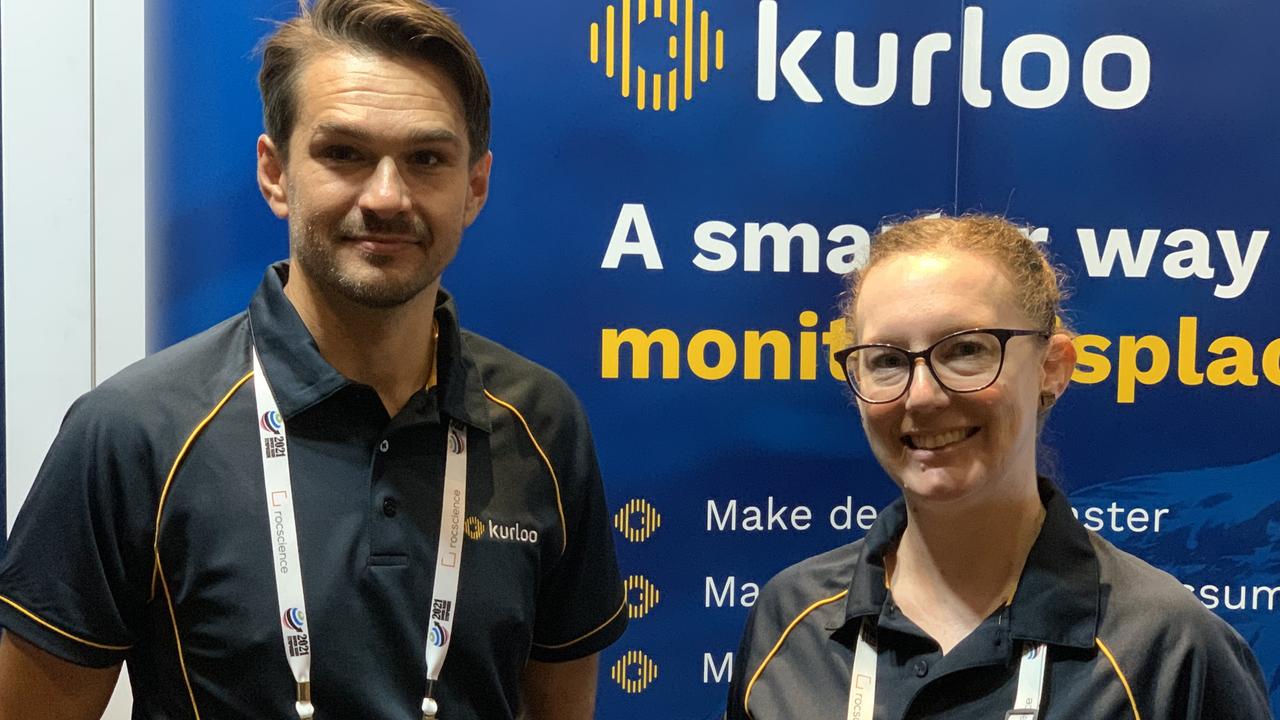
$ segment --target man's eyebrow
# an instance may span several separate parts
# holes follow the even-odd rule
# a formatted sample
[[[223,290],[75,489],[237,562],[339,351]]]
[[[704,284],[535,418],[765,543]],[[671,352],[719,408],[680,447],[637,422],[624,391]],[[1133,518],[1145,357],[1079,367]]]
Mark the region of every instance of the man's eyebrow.
[[[371,137],[370,133],[358,127],[344,124],[329,122],[317,124],[315,130],[315,134],[320,135],[329,135],[343,137],[347,137],[355,140],[368,141]]]
[[[442,144],[462,145],[459,135],[450,130],[443,128],[434,128],[411,131],[403,140],[410,145]],[[317,135],[323,135],[344,137],[363,142],[369,142],[373,140],[373,135],[366,130],[357,126],[331,122],[317,124],[315,129]]]
[[[462,140],[458,135],[450,130],[442,128],[434,128],[426,130],[417,130],[410,133],[407,137],[408,143],[413,145],[434,144],[443,144],[462,145]]]

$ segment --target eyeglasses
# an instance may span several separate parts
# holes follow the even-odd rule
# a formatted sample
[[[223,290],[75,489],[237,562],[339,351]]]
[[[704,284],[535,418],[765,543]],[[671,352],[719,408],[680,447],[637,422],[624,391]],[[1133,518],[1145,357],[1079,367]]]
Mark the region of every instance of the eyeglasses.
[[[906,393],[914,375],[913,369],[917,359],[922,359],[936,381],[942,388],[955,393],[969,393],[985,389],[995,382],[1003,367],[1006,346],[1011,337],[1032,336],[1047,339],[1052,333],[1041,330],[995,329],[972,329],[947,335],[925,349],[915,352],[887,344],[863,344],[836,352],[833,357],[844,368],[849,387],[864,402],[876,404],[894,402]]]

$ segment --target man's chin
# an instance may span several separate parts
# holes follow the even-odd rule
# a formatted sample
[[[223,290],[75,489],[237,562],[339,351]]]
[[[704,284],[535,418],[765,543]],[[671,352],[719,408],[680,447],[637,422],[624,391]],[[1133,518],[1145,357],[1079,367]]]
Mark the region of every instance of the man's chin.
[[[426,286],[416,284],[410,285],[393,285],[377,283],[341,283],[339,289],[346,299],[351,302],[370,309],[392,309],[408,303],[416,298],[426,290]]]
[[[345,270],[330,274],[323,283],[328,291],[337,293],[347,301],[371,309],[391,309],[405,304],[415,299],[432,285],[431,281],[419,276],[404,277],[388,268],[366,266],[357,271]]]

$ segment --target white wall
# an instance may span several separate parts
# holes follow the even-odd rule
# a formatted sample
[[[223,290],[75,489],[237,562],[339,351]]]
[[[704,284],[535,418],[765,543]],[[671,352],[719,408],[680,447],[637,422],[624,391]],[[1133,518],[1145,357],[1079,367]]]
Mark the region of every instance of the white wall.
[[[129,362],[141,358],[145,351],[144,122],[144,0],[91,0],[87,3],[0,2],[0,67],[3,98],[4,305],[6,420],[7,532],[65,412],[74,399]],[[123,673],[121,687],[104,717],[114,720],[129,718],[130,697]]]

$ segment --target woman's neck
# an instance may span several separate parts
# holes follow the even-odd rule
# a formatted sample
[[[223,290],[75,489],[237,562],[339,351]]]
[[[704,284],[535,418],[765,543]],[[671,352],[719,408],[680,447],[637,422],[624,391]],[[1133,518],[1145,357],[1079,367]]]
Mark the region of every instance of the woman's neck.
[[[886,560],[894,600],[906,615],[938,642],[945,654],[1003,604],[1010,600],[1045,515],[1034,484],[1029,484],[1030,492],[1014,497],[1000,497],[969,507],[932,506],[927,502],[908,498],[908,525],[896,550]]]

